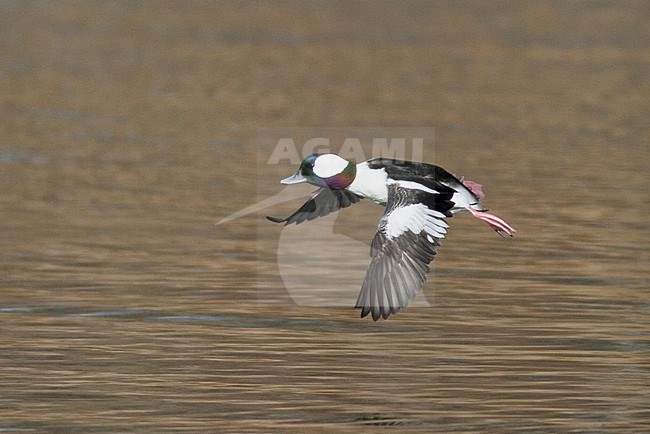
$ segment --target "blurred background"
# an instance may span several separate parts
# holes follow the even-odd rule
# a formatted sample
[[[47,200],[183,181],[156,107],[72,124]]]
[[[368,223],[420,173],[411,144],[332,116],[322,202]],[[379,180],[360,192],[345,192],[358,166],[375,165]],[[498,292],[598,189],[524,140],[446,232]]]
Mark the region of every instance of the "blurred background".
[[[650,158],[650,6],[647,1],[407,1],[403,2],[99,1],[0,1],[0,323],[0,431],[67,432],[157,431],[216,432],[374,430],[380,425],[403,431],[643,432],[650,421],[650,296],[648,292],[648,166]],[[296,168],[259,165],[277,143],[276,129],[418,127],[435,129],[435,145],[425,147],[423,158],[486,186],[486,205],[520,231],[514,239],[503,240],[478,221],[456,217],[422,294],[431,306],[412,307],[380,323],[359,319],[354,304],[369,258],[336,249],[337,260],[316,269],[297,265],[289,272],[313,277],[310,288],[336,280],[349,295],[349,308],[301,306],[291,302],[278,269],[277,250],[282,228],[265,221],[264,214],[287,216],[302,203],[299,198],[215,227],[217,221],[281,190],[278,180]],[[365,202],[337,215],[334,231],[369,244],[382,209]],[[314,251],[329,249],[315,242]]]

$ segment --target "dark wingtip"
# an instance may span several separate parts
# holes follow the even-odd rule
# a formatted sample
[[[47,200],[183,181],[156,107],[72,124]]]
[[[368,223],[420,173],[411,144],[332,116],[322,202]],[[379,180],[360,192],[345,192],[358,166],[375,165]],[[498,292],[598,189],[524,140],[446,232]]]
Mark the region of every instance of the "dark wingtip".
[[[360,318],[364,318],[365,317],[370,313],[370,309],[366,306],[360,306],[358,305],[354,307],[356,308],[360,308],[361,309]]]
[[[281,223],[286,221],[286,219],[279,218],[270,216],[266,216],[267,219],[272,222],[277,223]]]
[[[390,311],[374,310],[369,306],[360,306],[358,305],[354,307],[361,309],[360,317],[363,318],[371,314],[373,321],[377,322],[380,318],[387,319],[393,312]]]

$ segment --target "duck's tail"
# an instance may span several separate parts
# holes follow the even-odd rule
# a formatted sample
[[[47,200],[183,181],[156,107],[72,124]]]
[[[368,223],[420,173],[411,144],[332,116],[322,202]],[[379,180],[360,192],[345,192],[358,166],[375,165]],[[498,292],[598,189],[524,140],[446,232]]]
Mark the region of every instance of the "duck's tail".
[[[485,222],[499,234],[503,237],[508,236],[513,236],[517,231],[501,218],[488,212],[488,209],[484,208],[480,203],[485,197],[481,184],[460,177],[455,184],[450,186],[456,190],[452,200],[455,204],[452,213],[461,213],[469,211],[474,216]]]

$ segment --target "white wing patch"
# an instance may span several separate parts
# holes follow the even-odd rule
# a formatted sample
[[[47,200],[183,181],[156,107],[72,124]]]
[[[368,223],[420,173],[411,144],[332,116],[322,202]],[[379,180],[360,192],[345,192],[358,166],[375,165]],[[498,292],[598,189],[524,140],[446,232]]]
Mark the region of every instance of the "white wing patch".
[[[401,180],[388,180],[387,184],[393,184],[397,185],[402,188],[420,190],[428,193],[435,194],[440,194],[436,191],[416,182]]]
[[[427,238],[430,242],[434,242],[431,237],[438,238],[444,238],[447,231],[448,225],[444,220],[444,214],[434,210],[430,210],[425,204],[411,204],[396,209],[386,216],[386,225],[385,230],[387,237],[393,239],[398,237],[407,231],[418,234],[423,231],[427,233]]]
[[[337,155],[333,154],[325,154],[320,156],[315,160],[313,170],[314,174],[321,178],[328,178],[338,174],[342,172],[347,166],[349,162]]]

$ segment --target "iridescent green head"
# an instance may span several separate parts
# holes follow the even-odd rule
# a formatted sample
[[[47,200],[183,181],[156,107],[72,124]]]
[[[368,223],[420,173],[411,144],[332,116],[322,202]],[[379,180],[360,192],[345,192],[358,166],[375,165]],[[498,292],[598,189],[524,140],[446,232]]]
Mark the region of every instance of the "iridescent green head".
[[[311,154],[303,160],[299,169],[295,174],[281,181],[282,184],[295,184],[305,182],[321,187],[326,187],[332,189],[343,189],[347,187],[354,181],[356,174],[356,164],[345,159],[335,154]]]

